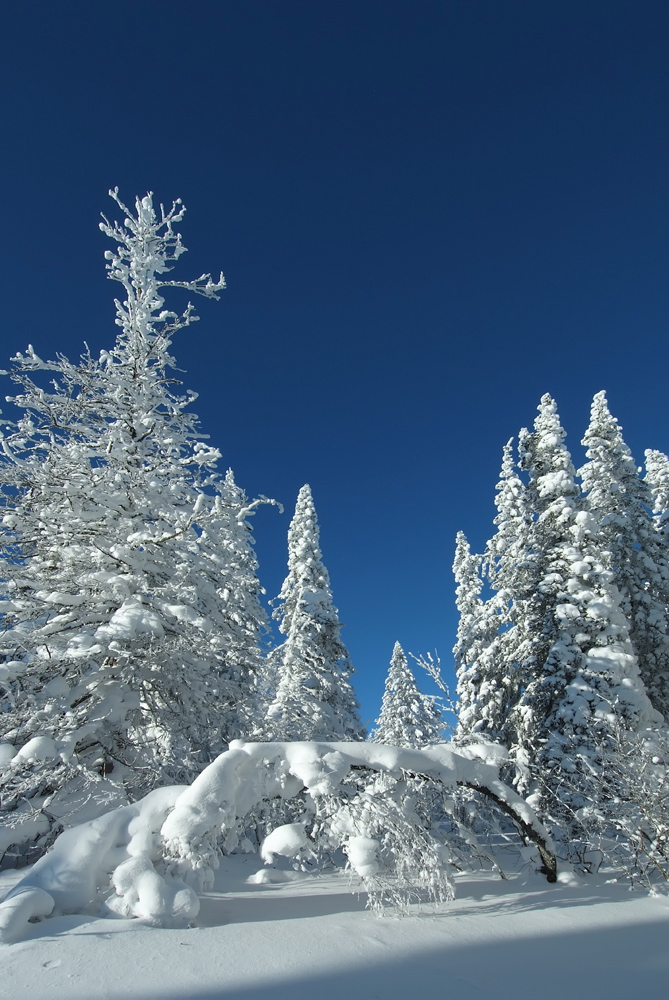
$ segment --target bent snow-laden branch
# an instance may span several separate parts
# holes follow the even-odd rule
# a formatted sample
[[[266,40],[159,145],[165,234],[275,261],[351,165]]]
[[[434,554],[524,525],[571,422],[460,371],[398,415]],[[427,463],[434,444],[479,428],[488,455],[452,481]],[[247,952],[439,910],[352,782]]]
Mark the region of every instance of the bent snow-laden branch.
[[[514,821],[525,843],[531,843],[535,845],[539,852],[542,862],[542,873],[546,876],[548,883],[555,883],[557,879],[557,860],[552,842],[546,831],[542,833],[540,823],[531,824],[515,809],[513,803],[499,797],[494,791],[487,787],[467,781],[459,781],[458,784],[471,789],[489,798]]]
[[[289,799],[303,793],[314,808],[333,809],[328,830],[348,855],[350,865],[365,880],[379,871],[380,840],[342,805],[342,786],[353,769],[365,768],[399,780],[404,776],[419,775],[450,789],[462,785],[489,797],[515,822],[524,839],[537,845],[548,881],[555,881],[556,863],[550,836],[524,800],[498,777],[496,766],[459,754],[442,744],[419,750],[369,743],[327,743],[315,742],[247,743],[235,741],[189,785],[156,790],[134,805],[123,807],[61,834],[54,846],[11,891],[0,905],[0,940],[9,941],[20,937],[29,921],[50,914],[87,911],[96,897],[112,912],[158,925],[186,925],[196,918],[200,904],[194,888],[211,884],[211,868],[216,867],[220,842],[227,850],[234,849],[245,818],[260,804],[277,798]],[[264,858],[275,852],[297,858],[299,850],[331,846],[308,841],[304,819],[275,829],[265,841]],[[383,786],[365,788],[366,800],[385,797]]]
[[[525,800],[501,780],[494,765],[460,755],[445,744],[418,750],[371,743],[246,743],[235,740],[227,753],[222,754],[199,775],[179,800],[174,810],[168,817],[161,832],[172,855],[184,859],[193,858],[199,846],[214,829],[231,829],[236,821],[266,796],[290,797],[305,788],[312,796],[332,794],[352,767],[363,767],[382,772],[409,772],[435,779],[448,788],[463,785],[490,797],[515,821],[523,837],[535,844],[540,852],[549,881],[555,881],[555,860],[550,836]],[[263,781],[258,781],[258,773],[263,774]],[[259,773],[259,764],[266,765]]]

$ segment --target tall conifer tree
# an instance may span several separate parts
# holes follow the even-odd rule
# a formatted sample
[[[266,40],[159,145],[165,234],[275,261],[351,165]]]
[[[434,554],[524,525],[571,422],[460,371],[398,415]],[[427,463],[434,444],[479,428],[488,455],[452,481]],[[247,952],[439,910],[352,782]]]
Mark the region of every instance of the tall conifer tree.
[[[587,507],[596,520],[606,551],[605,562],[614,574],[614,581],[622,596],[622,609],[629,622],[631,639],[638,661],[640,674],[654,706],[669,719],[669,623],[667,615],[667,595],[669,591],[669,569],[666,549],[652,519],[653,496],[648,483],[640,479],[637,468],[617,420],[611,415],[604,392],[598,392],[593,399],[590,423],[583,440],[588,461],[580,471],[583,488],[587,496]]]
[[[605,564],[603,541],[595,518],[583,506],[554,400],[547,394],[542,398],[533,433],[521,432],[521,462],[529,475],[528,498],[533,510],[532,546],[535,580],[534,590],[519,601],[518,622],[526,630],[532,655],[528,660],[529,675],[513,714],[515,752],[521,764],[530,767],[538,782],[534,790],[541,811],[560,828],[564,837],[575,836],[574,817],[589,798],[593,775],[603,766],[617,724],[631,730],[656,718],[641,682],[620,595]]]
[[[484,563],[491,586],[509,601],[526,589],[528,577],[531,567],[530,532],[532,521],[524,484],[518,473],[514,458],[512,437],[504,447],[500,479],[496,488],[497,496],[495,501],[497,512],[494,522],[497,532],[487,544]]]
[[[288,535],[288,573],[281,590],[275,615],[280,621],[280,630],[286,639],[272,654],[277,676],[276,693],[268,712],[266,730],[268,738],[282,740],[361,740],[365,736],[351,682],[353,669],[348,652],[341,639],[341,627],[332,598],[328,573],[323,563],[319,542],[319,527],[310,487],[306,485],[301,488]]]
[[[456,583],[456,605],[460,613],[456,644],[454,648],[458,703],[458,724],[456,739],[463,741],[475,734],[483,734],[490,740],[500,739],[500,727],[503,723],[503,706],[506,702],[507,693],[500,675],[503,671],[500,630],[503,612],[502,603],[494,596],[485,602],[480,596],[483,584],[480,569],[483,557],[471,553],[468,541],[463,533],[459,532],[456,539],[456,552],[453,567]]]
[[[653,513],[655,517],[656,528],[661,535],[665,546],[667,537],[669,533],[669,457],[660,451],[649,449],[645,451],[646,476],[645,480],[651,492]]]
[[[262,626],[253,563],[247,556],[244,581],[229,560],[249,510],[228,482],[222,489],[213,471],[220,454],[198,432],[197,418],[186,410],[195,396],[176,394],[169,349],[172,335],[195,320],[190,304],[181,316],[164,308],[162,290],[175,287],[216,299],[225,284],[206,275],[190,283],[163,278],[185,249],[173,228],[184,216],[180,203],[157,215],[150,195],[136,202],[134,213],[112,195],[125,215],[124,225],[102,223],[102,229],[118,246],[107,254],[109,277],[123,286],[125,299],[116,303],[118,336],[114,347],[94,358],[87,352],[77,365],[62,357],[44,363],[31,348],[15,358],[16,402],[25,415],[4,437],[2,520],[3,589],[0,676],[0,708],[3,811],[28,798],[48,816],[62,815],[75,788],[92,798],[109,795],[109,784],[134,797],[156,784],[192,778],[224,741],[239,735],[244,722],[243,706],[254,686],[255,656],[251,649]],[[241,638],[237,615],[243,604],[248,633]]]
[[[263,723],[266,698],[264,688],[269,631],[267,615],[260,602],[260,595],[264,593],[258,578],[258,564],[249,520],[259,505],[273,502],[264,497],[250,501],[235,481],[233,473],[229,468],[222,483],[217,484],[217,491],[207,517],[203,522],[197,548],[201,556],[194,589],[202,602],[205,598],[216,607],[217,614],[211,614],[211,619],[218,623],[212,641],[218,643],[220,660],[217,711],[225,722],[220,731],[221,749],[233,737],[251,737]]]
[[[531,519],[524,485],[517,472],[513,456],[513,439],[504,446],[501,474],[497,487],[495,524],[498,530],[488,543],[483,557],[471,557],[464,546],[464,536],[459,536],[454,569],[458,583],[458,605],[462,613],[458,644],[455,649],[459,681],[460,708],[457,737],[463,739],[475,733],[496,741],[507,742],[509,718],[526,678],[522,668],[527,657],[527,635],[517,619],[518,603],[531,585],[533,567],[530,540]],[[489,584],[493,594],[484,602],[479,597],[485,579]],[[474,563],[482,565],[483,579],[473,575]]]

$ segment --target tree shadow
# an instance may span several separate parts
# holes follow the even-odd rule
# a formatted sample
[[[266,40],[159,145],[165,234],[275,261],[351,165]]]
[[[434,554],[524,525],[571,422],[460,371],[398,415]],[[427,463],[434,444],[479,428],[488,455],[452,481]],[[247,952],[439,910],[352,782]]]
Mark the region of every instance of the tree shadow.
[[[232,923],[257,922],[318,917],[339,913],[347,913],[365,910],[367,899],[366,894],[347,889],[340,892],[286,895],[279,892],[273,893],[263,886],[265,892],[229,895],[224,893],[205,893],[200,897],[201,907],[196,923],[198,927],[212,927]]]
[[[200,894],[200,910],[194,927],[205,929],[229,925],[318,918],[331,915],[361,912],[367,910],[367,893],[344,875],[336,877],[340,885],[334,892],[332,881],[316,875],[288,884],[248,884],[234,872],[229,885],[221,878],[213,890]],[[480,881],[469,877],[458,885],[454,901],[433,906],[427,902],[421,907],[413,907],[412,919],[438,920],[447,927],[449,921],[461,918],[469,919],[474,914],[486,916],[513,915],[529,911],[562,910],[606,903],[627,903],[629,896],[621,896],[620,885],[591,882],[580,885],[548,885],[541,875],[532,875],[524,879],[494,880],[486,873]],[[109,931],[105,929],[106,920],[97,912],[63,915],[35,923],[23,940],[78,935],[104,937],[138,930],[137,920],[108,916]],[[395,912],[389,907],[383,919],[396,917]],[[93,932],[90,925],[95,923],[99,929]],[[471,906],[472,902],[477,904],[474,912]]]
[[[502,941],[474,943],[458,947],[445,942],[443,947],[416,952],[408,956],[311,975],[290,977],[267,968],[267,982],[246,987],[222,983],[217,987],[184,984],[173,992],[162,989],[146,993],[108,992],[111,1000],[167,1000],[295,1000],[295,996],[314,996],[321,1000],[341,1000],[345,997],[368,1000],[406,1000],[414,996],[446,997],[450,1000],[481,1000],[485,995],[501,1000],[591,1000],[628,1000],[632,996],[665,996],[669,973],[669,954],[666,944],[669,920],[550,935],[515,937]],[[308,949],[308,941],[296,942],[296,948]]]

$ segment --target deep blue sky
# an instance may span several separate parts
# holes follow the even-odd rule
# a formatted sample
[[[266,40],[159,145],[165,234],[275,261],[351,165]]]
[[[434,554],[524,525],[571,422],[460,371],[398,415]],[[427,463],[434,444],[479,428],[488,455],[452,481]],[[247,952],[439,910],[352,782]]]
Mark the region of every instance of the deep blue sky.
[[[261,575],[270,595],[277,592],[285,570],[285,531],[298,488],[309,481],[320,513],[324,554],[355,666],[365,720],[378,713],[386,666],[396,638],[413,652],[438,648],[448,665],[456,627],[451,570],[454,534],[461,527],[479,548],[491,532],[494,490],[504,441],[533,419],[542,392],[555,394],[577,464],[592,395],[604,387],[639,463],[646,446],[668,450],[667,379],[669,4],[664,0],[223,0],[117,0],[113,3],[11,1],[0,12],[2,112],[2,358],[32,342],[40,354],[77,356],[84,338],[95,351],[113,341],[113,287],[105,279],[98,214],[114,210],[106,191],[117,184],[126,200],[151,188],[165,203],[180,195],[189,209],[182,230],[189,250],[175,278],[224,269],[229,286],[220,304],[201,303],[201,321],[173,345],[188,386],[201,393],[195,410],[247,492],[277,497],[289,512],[264,509],[256,518]]]

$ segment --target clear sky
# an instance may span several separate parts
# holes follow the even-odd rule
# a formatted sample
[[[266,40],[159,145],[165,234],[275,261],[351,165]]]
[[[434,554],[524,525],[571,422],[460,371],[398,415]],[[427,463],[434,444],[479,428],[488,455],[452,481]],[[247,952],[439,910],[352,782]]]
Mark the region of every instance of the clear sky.
[[[455,532],[463,528],[477,549],[490,536],[502,444],[531,420],[543,392],[556,396],[577,465],[592,395],[604,387],[639,463],[647,446],[669,451],[667,415],[669,3],[642,0],[117,0],[112,4],[82,0],[11,0],[0,11],[2,228],[2,361],[31,341],[39,354],[77,356],[85,339],[95,352],[113,341],[113,286],[106,281],[98,216],[114,210],[106,191],[117,184],[125,200],[152,190],[165,203],[179,195],[189,208],[182,230],[188,249],[175,278],[224,269],[229,285],[220,304],[200,303],[201,321],[173,344],[186,386],[201,393],[194,409],[247,492],[279,498],[288,510],[262,509],[255,519],[262,578],[271,596],[285,575],[285,532],[299,486],[310,482],[321,519],[323,550],[354,662],[364,719],[377,715],[386,667],[396,638],[412,652],[438,649],[448,668],[456,625],[451,567]]]

